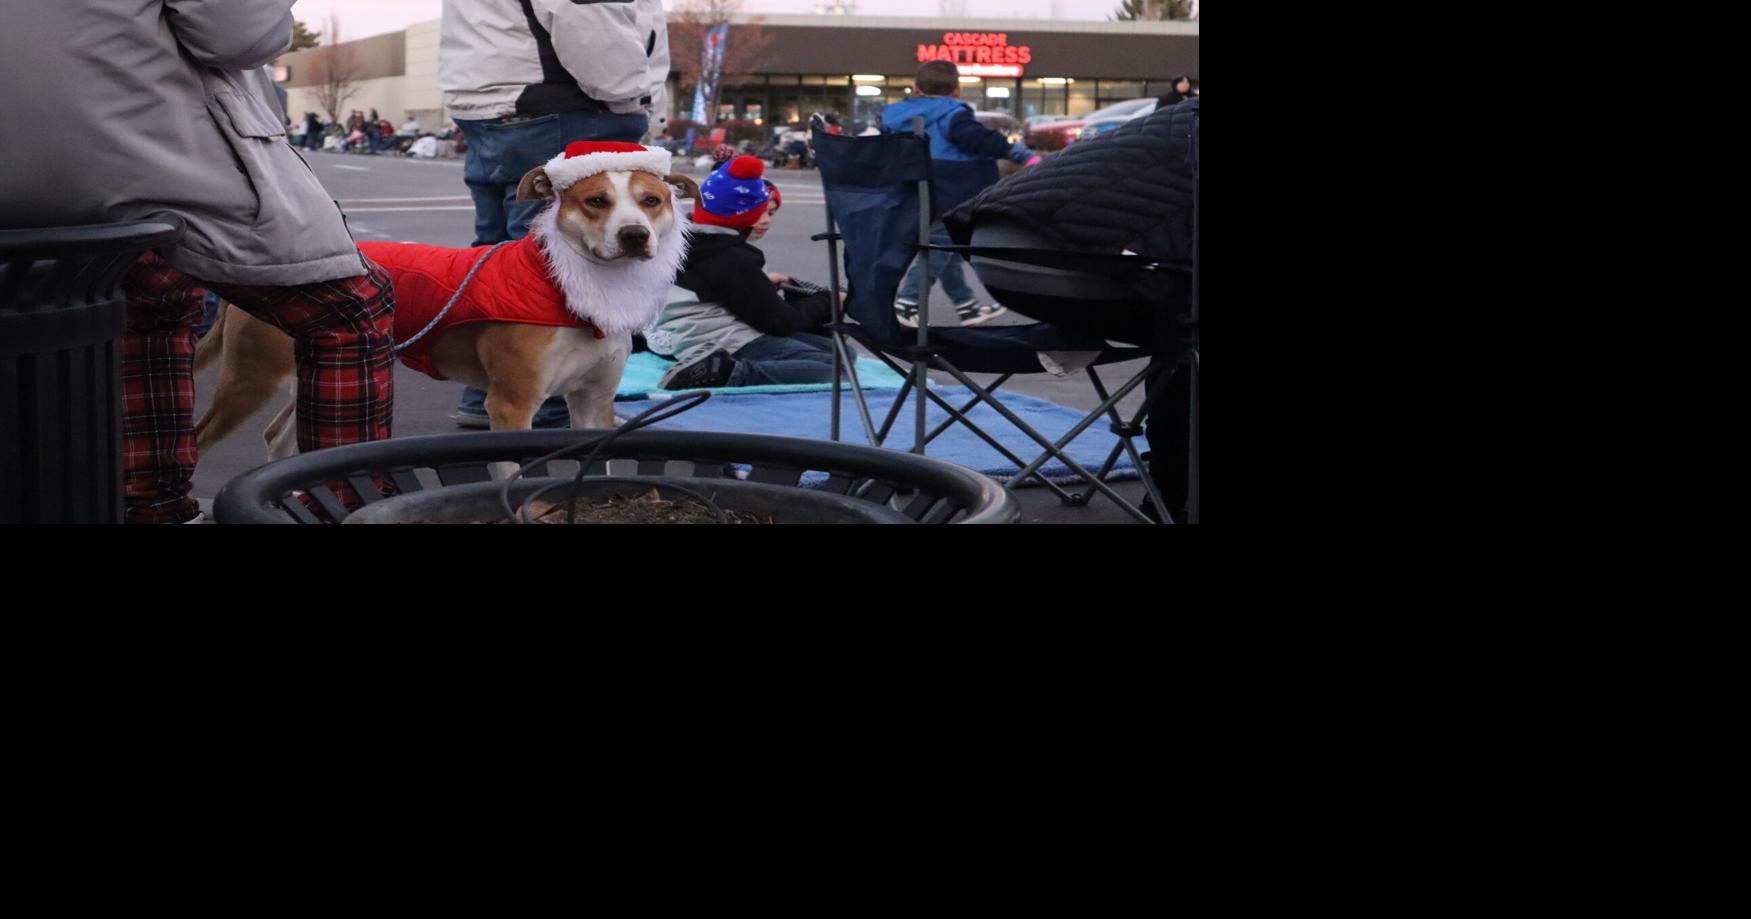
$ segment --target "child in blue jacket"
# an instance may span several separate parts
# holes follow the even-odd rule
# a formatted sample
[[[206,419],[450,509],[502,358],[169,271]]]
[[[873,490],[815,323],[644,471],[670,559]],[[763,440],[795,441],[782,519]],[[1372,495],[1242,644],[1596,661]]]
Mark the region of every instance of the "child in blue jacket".
[[[935,197],[941,213],[947,213],[998,180],[996,160],[1005,158],[1024,164],[1034,160],[1034,153],[1019,142],[1012,145],[1004,135],[979,125],[970,106],[960,100],[959,72],[954,64],[944,61],[931,61],[920,65],[914,77],[915,95],[883,109],[882,130],[888,133],[912,133],[912,117],[921,116],[930,141]],[[930,253],[931,274],[950,296],[962,326],[975,326],[1007,311],[1002,306],[980,303],[964,278],[961,259],[946,253]],[[921,302],[927,302],[928,291],[918,291],[922,265],[915,260],[900,287],[895,305],[898,321],[909,327],[917,326]],[[931,228],[931,243],[951,243],[940,222]]]

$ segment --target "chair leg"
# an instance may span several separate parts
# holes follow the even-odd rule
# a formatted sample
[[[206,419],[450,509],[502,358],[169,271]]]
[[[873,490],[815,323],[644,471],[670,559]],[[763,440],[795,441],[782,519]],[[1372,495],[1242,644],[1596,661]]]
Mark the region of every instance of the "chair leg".
[[[935,392],[928,392],[929,398],[950,415],[952,420],[960,423],[1009,461],[1019,467],[1023,466],[1023,460],[972,421]],[[1056,495],[1062,502],[1068,502],[1072,496],[1060,486],[1037,472],[1031,474],[1045,487]],[[1004,484],[1015,485],[1024,480],[1026,476],[1018,475]],[[976,393],[983,393],[978,386],[966,380],[969,387]],[[987,393],[975,398],[973,405],[982,399],[990,399]]]
[[[939,356],[932,361],[941,369],[949,373],[971,390],[980,394],[989,405],[1019,430],[1045,448],[1046,452],[1023,468],[1009,483],[1018,483],[1033,475],[1050,458],[1057,458],[1083,480],[1111,499],[1125,511],[1140,522],[1149,523],[1149,518],[1123,498],[1105,482],[1093,476],[1089,471],[1063,452],[1063,448],[1099,417],[1142,382],[1145,375],[1140,375],[1129,381],[1105,403],[1080,422],[1056,444],[1049,440],[1002,404],[984,393],[983,389],[951,364]]]
[[[1169,522],[1174,522],[1165,510],[1165,505],[1151,475],[1147,474],[1146,465],[1135,445],[1133,435],[1119,434],[1120,440],[1099,473],[1102,479],[1109,473],[1121,449],[1128,453],[1143,485],[1147,500],[1152,502]],[[1148,385],[1144,401],[1134,413],[1130,422],[1126,424],[1118,412],[1115,399],[1107,413],[1117,428],[1137,428],[1159,399],[1173,372],[1173,368],[1156,367],[1144,369],[1144,378],[1155,377]],[[1093,387],[1104,402],[1109,399],[1103,384],[1092,366],[1086,369]],[[1077,506],[1087,503],[1094,493],[1092,489],[1077,495]]]
[[[878,435],[877,445],[885,445],[886,440],[902,410],[906,396],[911,392],[914,382],[911,374],[907,373],[901,386],[879,430]]]
[[[840,360],[846,369],[846,376],[850,380],[856,406],[869,443],[874,446],[880,446],[881,441],[876,434],[867,405],[867,399],[858,376],[853,352],[843,337],[835,331],[832,337]],[[838,440],[839,382],[837,377],[834,382],[833,429],[834,440]]]
[[[940,424],[926,436],[926,443],[931,441],[951,427],[955,422],[955,418],[951,417]],[[1014,373],[1004,373],[987,387],[988,391],[994,392],[1005,382],[1012,377]],[[975,397],[960,408],[963,413],[969,411],[976,406],[979,400]]]

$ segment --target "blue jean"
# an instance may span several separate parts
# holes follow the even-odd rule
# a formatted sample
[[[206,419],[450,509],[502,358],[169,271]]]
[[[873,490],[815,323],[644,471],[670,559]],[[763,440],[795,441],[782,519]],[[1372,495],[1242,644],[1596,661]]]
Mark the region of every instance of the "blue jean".
[[[830,382],[833,376],[833,346],[830,337],[809,333],[797,333],[787,337],[764,335],[737,350],[732,356],[738,362],[725,386],[733,387],[758,385]]]
[[[649,128],[645,114],[560,113],[509,123],[502,119],[456,121],[468,147],[463,176],[474,202],[476,235],[473,245],[478,246],[522,238],[544,202],[517,203],[517,188],[523,176],[562,152],[568,143],[579,140],[637,142]],[[556,395],[545,401],[534,417],[535,428],[569,428],[569,413],[563,398]],[[472,414],[484,414],[484,390],[466,388],[457,409]]]
[[[203,316],[201,321],[195,328],[195,334],[196,338],[204,337],[216,321],[218,307],[221,299],[217,293],[209,290],[205,293],[203,301]]]
[[[963,274],[964,259],[955,253],[931,252],[929,256],[929,264],[933,281],[939,281],[953,303],[959,304],[975,298],[975,294],[968,285]],[[901,285],[896,298],[922,304],[919,291],[922,269],[922,263],[915,258]],[[934,244],[953,244],[941,222],[931,226],[930,242]]]

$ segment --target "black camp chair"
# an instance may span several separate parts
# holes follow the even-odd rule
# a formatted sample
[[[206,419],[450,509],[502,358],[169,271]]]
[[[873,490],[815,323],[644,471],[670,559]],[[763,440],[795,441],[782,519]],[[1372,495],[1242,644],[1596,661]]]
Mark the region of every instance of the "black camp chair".
[[[996,187],[944,217],[949,236],[965,246],[936,248],[965,253],[987,289],[1014,312],[1063,326],[1151,344],[1162,373],[1150,386],[1150,441],[1157,451],[1155,470],[1175,469],[1186,481],[1185,519],[1195,523],[1199,518],[1199,232],[1198,98],[1193,98],[1068,150],[1043,172],[1019,179],[1013,188]],[[1018,211],[1001,206],[1006,197],[1026,196],[1031,222],[1055,211],[1078,212],[1091,191],[1084,184],[1052,177],[1051,170],[1074,162],[1071,173],[1086,176],[1091,164],[1104,174],[1122,168],[1143,169],[1149,180],[1122,193],[1133,210],[1140,206],[1162,217],[1144,248],[1189,251],[1190,261],[1159,260],[1156,269],[1119,279],[1056,267],[1062,245],[1042,235],[1045,224],[1024,224]],[[1077,232],[1093,248],[1122,248],[1136,228],[1119,221],[1099,228],[1083,224]],[[1022,249],[1019,262],[992,256]],[[1109,413],[1115,426],[1125,424],[1115,411]],[[1130,425],[1146,416],[1140,411]]]
[[[1119,495],[1106,481],[1119,455],[1116,449],[1098,471],[1087,470],[1064,452],[1075,437],[1106,415],[1139,472],[1145,468],[1133,440],[1143,433],[1139,422],[1167,377],[1161,362],[1154,362],[1109,393],[1095,367],[1153,356],[1147,346],[1114,347],[1094,331],[1050,323],[974,329],[920,325],[914,332],[900,325],[891,306],[900,282],[915,252],[937,249],[1001,260],[1025,270],[1047,270],[1085,298],[1111,296],[1118,291],[1135,298],[1128,284],[1144,274],[1181,268],[1141,257],[1094,255],[1008,246],[942,247],[928,244],[929,228],[936,215],[931,203],[929,145],[919,123],[914,133],[859,137],[828,134],[817,118],[810,127],[827,203],[827,232],[812,238],[827,241],[834,287],[839,283],[839,243],[844,243],[848,297],[833,328],[841,365],[846,365],[864,432],[872,445],[884,443],[909,392],[916,391],[914,452],[918,452],[953,423],[963,424],[1020,469],[1006,484],[1016,486],[1032,477],[1052,490],[1067,505],[1083,504],[1098,491],[1140,522],[1151,522],[1141,509]],[[1102,403],[1055,443],[1004,406],[997,392],[1013,375],[1048,372],[1038,359],[1041,351],[1098,351],[1098,357],[1085,369]],[[844,338],[852,338],[907,379],[879,428],[873,420]],[[965,415],[982,401],[1043,448],[1031,463],[1017,457]],[[926,386],[926,369],[945,371],[975,396],[958,409]],[[1088,489],[1074,494],[1047,480],[1038,470],[1053,458],[1066,465]],[[1147,383],[1145,402],[1132,419],[1122,419],[1116,410],[1120,400]],[[925,431],[925,401],[928,397],[950,416],[930,432]],[[831,434],[837,440],[840,426],[838,386],[836,381]],[[1163,506],[1149,475],[1142,475],[1143,486],[1158,508]],[[968,373],[998,374],[988,387],[974,382]],[[927,262],[920,288],[929,291],[931,281]]]

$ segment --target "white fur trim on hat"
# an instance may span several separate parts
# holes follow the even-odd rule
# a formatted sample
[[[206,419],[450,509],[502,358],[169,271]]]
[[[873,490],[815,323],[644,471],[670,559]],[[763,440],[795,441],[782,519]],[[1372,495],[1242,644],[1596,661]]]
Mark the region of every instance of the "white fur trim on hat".
[[[568,158],[562,153],[545,163],[545,171],[555,192],[561,191],[580,180],[607,171],[642,170],[664,178],[672,172],[672,155],[666,150],[648,147],[642,152],[599,152]]]

